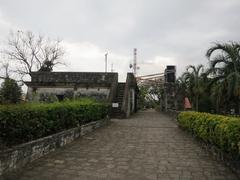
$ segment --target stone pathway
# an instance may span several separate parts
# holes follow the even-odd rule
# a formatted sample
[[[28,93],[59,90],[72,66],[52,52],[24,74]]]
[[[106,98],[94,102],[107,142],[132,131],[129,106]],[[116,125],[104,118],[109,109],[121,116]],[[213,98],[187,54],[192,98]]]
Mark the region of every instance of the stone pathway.
[[[191,179],[228,180],[233,180],[237,179],[233,173],[220,162],[215,161],[205,152],[200,147],[189,135],[178,128],[175,122],[165,115],[152,111],[147,111],[138,113],[129,119],[121,120],[112,120],[111,125],[98,129],[93,133],[81,138],[66,146],[30,164],[26,167],[18,174],[13,175],[7,179],[30,180],[98,180],[102,179],[117,180],[176,180],[182,179],[185,180]]]

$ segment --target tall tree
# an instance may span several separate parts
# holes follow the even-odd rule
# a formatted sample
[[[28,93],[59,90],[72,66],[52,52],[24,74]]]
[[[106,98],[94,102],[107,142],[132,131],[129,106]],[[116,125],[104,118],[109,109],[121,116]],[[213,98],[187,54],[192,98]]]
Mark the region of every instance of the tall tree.
[[[37,35],[29,31],[24,32],[22,31],[18,31],[16,32],[11,32],[9,36],[6,50],[3,51],[4,53],[9,59],[13,60],[16,67],[16,72],[22,76],[29,75],[31,76],[31,72],[36,71],[52,71],[53,67],[59,64],[65,64],[61,61],[64,54],[64,51],[60,44],[59,40],[54,41],[44,37],[45,36]]]
[[[184,98],[185,98],[187,94],[186,90],[187,92],[187,83],[186,85],[185,78],[183,76],[179,76],[181,77],[178,77],[175,83],[175,89],[176,95],[175,95],[177,103],[177,109],[180,110],[184,110]]]
[[[222,94],[226,93],[228,101],[232,101],[235,105],[235,109],[236,113],[239,113],[240,88],[240,44],[236,42],[232,42],[228,43],[216,43],[207,51],[206,55],[207,57],[210,61],[210,65],[209,74],[211,75],[213,84],[217,84],[218,87],[219,85],[218,95],[222,97]]]
[[[183,73],[183,77],[185,80],[189,95],[191,96],[192,100],[194,103],[195,110],[198,111],[199,105],[199,96],[202,91],[200,84],[201,75],[203,71],[203,65],[198,65],[197,67],[192,65],[190,65],[186,68],[186,72]]]

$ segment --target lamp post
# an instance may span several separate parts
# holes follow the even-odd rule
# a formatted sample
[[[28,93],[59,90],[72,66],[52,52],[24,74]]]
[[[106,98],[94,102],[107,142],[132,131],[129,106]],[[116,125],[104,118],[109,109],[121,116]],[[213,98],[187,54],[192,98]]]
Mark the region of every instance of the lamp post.
[[[107,59],[108,53],[106,53],[105,56],[105,72],[107,72]]]

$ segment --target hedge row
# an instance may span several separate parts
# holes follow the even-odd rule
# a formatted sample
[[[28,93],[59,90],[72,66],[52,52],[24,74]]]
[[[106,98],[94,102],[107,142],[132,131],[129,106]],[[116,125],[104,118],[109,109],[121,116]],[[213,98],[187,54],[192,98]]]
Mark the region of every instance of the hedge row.
[[[178,116],[178,121],[180,125],[182,128],[186,129],[205,142],[216,146],[223,152],[229,154],[232,158],[236,159],[240,159],[240,118],[226,116],[216,115],[206,113],[192,112],[181,112]]]
[[[107,116],[109,108],[108,105],[91,101],[71,101],[67,102],[47,104],[30,104],[20,105],[0,106],[0,140],[2,140],[4,144],[12,145],[30,141],[36,139],[50,135],[55,133],[87,123],[91,121],[98,120],[103,118]]]

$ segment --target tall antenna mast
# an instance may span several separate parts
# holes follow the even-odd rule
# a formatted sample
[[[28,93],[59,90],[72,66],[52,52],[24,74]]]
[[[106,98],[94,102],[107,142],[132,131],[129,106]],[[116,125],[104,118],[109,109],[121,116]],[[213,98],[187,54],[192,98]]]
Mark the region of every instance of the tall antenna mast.
[[[138,49],[134,48],[134,52],[132,53],[134,53],[133,66],[133,72],[136,77],[137,73],[137,50]]]

